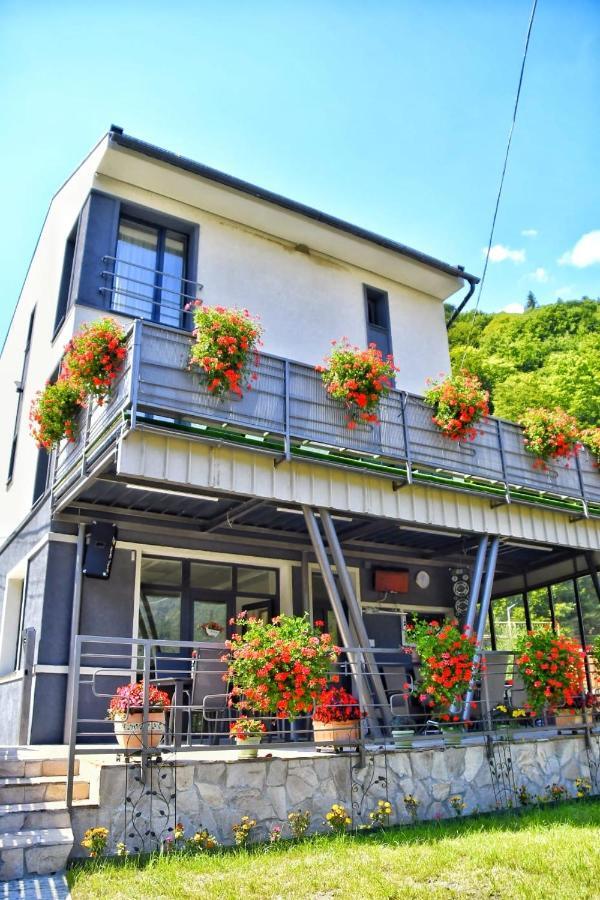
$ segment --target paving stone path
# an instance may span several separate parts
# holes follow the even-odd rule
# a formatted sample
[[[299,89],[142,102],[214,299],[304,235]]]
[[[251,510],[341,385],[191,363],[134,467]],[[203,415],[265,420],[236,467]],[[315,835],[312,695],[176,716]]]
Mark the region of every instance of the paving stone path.
[[[0,884],[0,899],[5,900],[70,900],[71,896],[64,873],[54,875],[30,876],[22,879],[18,879]]]

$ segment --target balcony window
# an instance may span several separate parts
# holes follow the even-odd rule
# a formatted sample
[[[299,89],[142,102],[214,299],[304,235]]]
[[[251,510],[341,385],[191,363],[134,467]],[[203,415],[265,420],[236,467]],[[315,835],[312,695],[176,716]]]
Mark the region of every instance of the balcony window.
[[[130,218],[122,217],[119,224],[112,297],[112,310],[176,327],[182,327],[183,308],[185,304],[185,289],[187,244],[186,235],[165,228],[144,223]]]

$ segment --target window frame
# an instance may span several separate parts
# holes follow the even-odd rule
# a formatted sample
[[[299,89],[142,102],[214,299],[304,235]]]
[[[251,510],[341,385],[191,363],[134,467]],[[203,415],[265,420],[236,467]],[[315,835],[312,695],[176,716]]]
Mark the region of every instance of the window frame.
[[[393,349],[391,329],[391,322],[389,304],[389,295],[387,291],[369,284],[363,283],[364,310],[365,314],[365,323],[367,338],[367,343],[375,342],[385,358],[387,354],[393,355]],[[375,298],[378,301],[383,314],[381,318],[381,324],[376,322],[371,322],[370,313],[371,304]],[[382,348],[377,340],[373,339],[378,335],[385,337],[386,349]],[[372,295],[377,295],[376,298]]]
[[[16,385],[17,396],[17,403],[12,438],[10,448],[9,463],[6,481],[7,489],[11,484],[13,479],[16,462],[16,457],[19,434],[25,389],[31,348],[36,316],[37,305],[30,311],[20,379]]]
[[[179,314],[179,323],[175,325],[161,321],[162,293],[163,289],[164,259],[166,240],[169,232],[183,238],[185,243],[183,258],[183,273],[180,279],[183,287],[181,296],[183,302],[186,293],[185,283],[195,282],[190,277],[190,271],[193,265],[192,246],[194,234],[194,226],[189,230],[184,228],[175,221],[171,223],[159,214],[154,219],[151,213],[147,216],[136,210],[131,211],[126,204],[121,204],[118,213],[114,250],[113,275],[113,289],[110,293],[110,311],[117,315],[123,315],[152,322],[165,327],[172,327],[184,330],[191,330],[191,316],[185,309],[186,301],[181,303]],[[152,308],[150,317],[142,316],[131,310],[115,308],[114,303],[117,292],[114,287],[117,276],[116,269],[119,263],[118,251],[120,227],[123,221],[155,231],[157,235],[156,268],[154,272],[154,280],[151,303]],[[123,297],[127,303],[128,298],[125,293]],[[121,276],[126,282],[127,276]],[[175,315],[175,308],[171,312]]]
[[[218,601],[222,598],[228,605],[228,615],[234,616],[238,614],[237,604],[239,600],[250,602],[261,601],[269,601],[274,616],[278,614],[281,602],[281,570],[275,565],[269,565],[267,560],[261,564],[236,563],[217,559],[205,559],[165,556],[155,553],[142,552],[140,561],[139,604],[135,626],[139,630],[140,613],[143,593],[148,590],[167,594],[180,593],[181,597],[180,628],[180,640],[184,641],[193,640],[194,604],[202,599],[202,593],[210,600]],[[192,563],[199,563],[229,567],[232,571],[231,587],[223,590],[191,586],[191,571]],[[168,585],[144,580],[142,570],[144,558],[171,560],[176,559],[181,563],[181,583],[177,585],[172,584]],[[275,573],[275,593],[263,591],[247,591],[238,589],[238,572],[239,568],[266,569]]]

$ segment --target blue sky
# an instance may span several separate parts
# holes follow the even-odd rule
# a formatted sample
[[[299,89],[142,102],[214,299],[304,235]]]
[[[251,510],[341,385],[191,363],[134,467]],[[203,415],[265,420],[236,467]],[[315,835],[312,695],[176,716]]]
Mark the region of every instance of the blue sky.
[[[5,332],[51,195],[113,121],[130,133],[379,232],[480,274],[513,104],[530,4],[529,0],[431,0],[280,2],[126,2],[79,3],[0,0],[0,101],[4,139],[0,148],[2,181],[0,338]],[[539,0],[518,120],[481,309],[494,310],[523,301],[531,288],[540,301],[600,294],[600,3],[596,0]]]

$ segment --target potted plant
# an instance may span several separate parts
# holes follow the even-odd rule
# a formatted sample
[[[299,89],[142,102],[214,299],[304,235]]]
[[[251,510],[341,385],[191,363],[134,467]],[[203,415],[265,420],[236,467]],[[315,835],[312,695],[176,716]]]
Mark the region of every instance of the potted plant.
[[[77,420],[79,413],[85,402],[85,398],[80,386],[73,383],[62,374],[55,383],[48,383],[43,390],[37,393],[32,402],[29,416],[30,426],[30,431],[38,447],[50,451],[65,438],[70,442],[75,442],[77,435]]]
[[[579,426],[575,418],[557,406],[553,409],[537,408],[530,408],[521,416],[519,423],[523,427],[525,448],[529,453],[535,456],[534,467],[547,472],[548,461],[575,457],[581,448]]]
[[[122,366],[127,353],[125,332],[114,319],[104,318],[83,325],[66,346],[62,366],[63,375],[73,384],[80,386],[84,394],[93,396],[100,406],[111,392],[112,386]]]
[[[433,409],[432,420],[444,435],[453,441],[474,440],[477,434],[476,424],[489,414],[489,392],[483,388],[478,376],[464,369],[438,381],[432,380],[423,400]]]
[[[574,708],[576,697],[582,694],[585,674],[583,650],[577,642],[567,636],[556,634],[547,626],[521,635],[516,646],[516,664],[525,684],[529,705],[539,716],[545,711],[553,711],[559,708]]]
[[[239,759],[256,758],[258,754],[258,747],[260,744],[262,736],[266,731],[266,727],[264,723],[257,719],[251,718],[245,716],[241,716],[230,725],[230,736],[234,738],[239,749],[238,754]]]
[[[319,744],[331,742],[336,745],[345,744],[354,744],[360,740],[360,733],[359,722],[363,715],[356,697],[349,693],[344,688],[331,685],[319,695],[313,717],[313,726],[315,742]]]
[[[144,681],[134,683],[129,683],[118,687],[110,703],[107,713],[108,719],[113,721],[115,734],[118,744],[126,750],[135,750],[143,748],[144,738],[143,727]],[[149,712],[146,727],[146,742],[148,747],[155,747],[159,745],[165,733],[165,711],[170,707],[170,699],[167,693],[150,684],[149,689]]]
[[[410,634],[420,661],[418,680],[413,687],[413,693],[429,713],[433,712],[450,742],[460,742],[463,732],[459,724],[465,696],[472,678],[476,677],[481,670],[481,664],[475,660],[476,638],[469,630],[459,628],[457,620],[429,621],[417,618],[406,630]]]
[[[269,622],[249,616],[244,612],[230,622],[239,628],[225,644],[229,652],[222,658],[228,662],[227,679],[231,681],[231,703],[241,710],[292,720],[312,712],[315,701],[326,684],[330,667],[336,663],[339,650],[333,645],[331,635],[321,632],[309,622],[307,615],[300,617],[281,615]]]
[[[195,328],[193,332],[195,340],[191,345],[189,358],[190,368],[198,371],[209,392],[213,395],[222,398],[232,394],[242,398],[244,390],[250,390],[252,381],[257,379],[257,372],[251,370],[251,362],[258,366],[258,350],[262,328],[256,319],[252,317],[247,309],[227,308],[220,306],[211,307],[203,305],[201,301],[197,301],[192,305]]]
[[[600,467],[600,425],[582,430],[580,434],[580,440],[589,452],[593,459],[596,467]]]
[[[496,731],[502,733],[511,733],[514,729],[527,724],[530,720],[531,712],[524,707],[515,707],[508,701],[496,705],[491,712],[491,717]]]
[[[415,730],[412,728],[403,728],[399,726],[393,726],[391,732],[395,748],[403,750],[412,748],[413,742],[415,735]]]
[[[207,636],[211,638],[217,638],[222,634],[224,630],[222,625],[218,621],[211,620],[199,626],[202,630],[203,629]]]
[[[378,424],[378,409],[380,400],[388,394],[397,368],[391,355],[385,358],[373,342],[365,349],[350,345],[345,337],[340,342],[332,341],[333,348],[329,356],[324,360],[325,365],[315,367],[321,376],[327,392],[331,397],[345,406],[348,415],[347,428],[354,429],[359,422]]]

